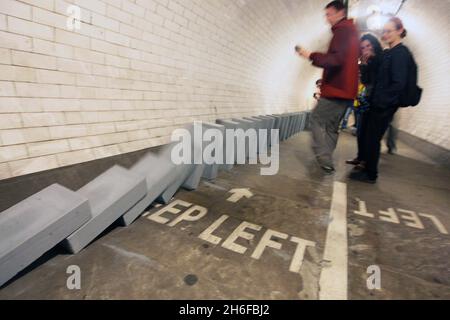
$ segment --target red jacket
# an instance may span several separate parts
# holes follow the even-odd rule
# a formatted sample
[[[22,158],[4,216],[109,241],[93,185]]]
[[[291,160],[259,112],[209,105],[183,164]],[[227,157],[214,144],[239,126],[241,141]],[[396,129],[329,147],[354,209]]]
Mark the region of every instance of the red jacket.
[[[359,51],[359,35],[352,19],[344,19],[332,27],[333,36],[328,53],[324,54],[315,52],[311,54],[310,58],[315,66],[324,68],[323,79],[323,83],[321,89],[321,96],[327,98],[336,98],[353,100],[357,97],[359,77],[359,69],[358,65]]]

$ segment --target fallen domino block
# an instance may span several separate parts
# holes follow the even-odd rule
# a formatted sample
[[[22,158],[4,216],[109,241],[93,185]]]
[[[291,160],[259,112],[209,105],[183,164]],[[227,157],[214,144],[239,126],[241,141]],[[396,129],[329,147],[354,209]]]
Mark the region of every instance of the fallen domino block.
[[[176,179],[179,174],[178,169],[180,168],[166,159],[169,158],[164,155],[171,151],[166,148],[163,152],[156,154],[150,152],[144,156],[141,160],[130,169],[133,174],[146,177],[147,186],[148,190],[147,195],[126,212],[119,220],[119,223],[123,226],[128,226],[132,224]]]
[[[295,133],[295,129],[297,117],[297,116],[295,113],[291,115],[291,120],[290,137],[292,137]]]
[[[267,142],[265,141],[260,142],[260,138],[259,133],[260,135],[260,130],[265,129],[266,129],[264,120],[256,118],[257,117],[245,117],[242,119],[249,121],[253,123],[252,128],[256,130],[257,137],[255,142],[256,144],[256,150],[258,154],[265,153],[267,149]],[[260,146],[261,142],[263,144],[262,149],[260,147],[262,146]]]
[[[26,199],[0,214],[0,287],[18,273],[55,246],[91,219],[91,212],[87,198],[57,184],[54,184]]]
[[[262,129],[265,129],[267,133],[264,139],[266,140],[264,153],[265,153],[270,146],[270,139],[271,123],[271,119],[269,119],[263,116],[256,116],[252,118],[254,118],[260,120],[258,121],[262,121]]]
[[[223,162],[223,156],[220,162],[222,163],[218,163],[214,162],[213,164],[205,164],[205,166],[203,174],[203,178],[210,180],[217,178],[219,169],[219,167]],[[203,123],[203,128],[206,129],[215,129],[220,131],[221,132],[224,139],[225,141],[225,127],[222,125],[215,124],[209,123]],[[222,154],[224,154],[225,150],[223,143],[221,147]]]
[[[298,118],[297,129],[297,133],[300,133],[302,131],[301,127],[302,123],[303,115],[302,113],[299,113]]]
[[[286,127],[284,140],[290,139],[288,138],[291,136],[289,136],[291,121],[291,117],[292,116],[288,115],[286,117]]]
[[[303,111],[301,115],[300,130],[301,132],[305,130],[306,118],[306,113],[304,112]]]
[[[289,117],[285,114],[283,114],[282,116],[282,120],[281,137],[281,141],[285,141],[286,139],[287,134],[287,130],[289,119]]]
[[[273,146],[272,145],[272,132],[275,130],[279,130],[279,125],[280,121],[278,116],[272,115],[267,115],[263,117],[270,119],[271,121],[270,129],[268,133],[269,147]]]
[[[180,169],[180,173],[178,177],[157,199],[157,202],[163,204],[167,204],[171,201],[173,197],[182,186],[185,181],[189,179],[189,177],[193,172],[195,166],[193,165],[186,165],[182,164],[184,165],[179,165],[178,168]]]
[[[271,132],[274,126],[275,122],[275,118],[270,117],[266,116],[259,116],[255,118],[261,119],[263,120],[265,124],[265,128],[267,131],[267,147],[269,148],[271,145]]]
[[[283,118],[279,115],[270,115],[271,118],[272,116],[275,120],[275,123],[273,129],[275,129],[279,131],[279,135],[280,134],[282,119]]]
[[[237,160],[237,147],[236,143],[237,139],[235,135],[233,138],[234,139],[233,146],[234,146],[233,150],[228,150],[227,147],[230,143],[227,142],[227,136],[225,133],[224,146],[224,164],[220,166],[220,169],[228,171],[232,170],[234,166],[234,163],[237,163],[236,158]],[[219,119],[215,122],[225,127],[225,130],[232,130],[234,131],[240,128],[240,125],[236,122],[229,120],[225,120]]]
[[[296,114],[292,114],[291,116],[292,120],[290,134],[291,138],[295,133],[295,128],[297,119],[297,115]]]
[[[89,199],[93,217],[84,225],[69,236],[64,242],[65,247],[73,254],[78,253],[90,243],[106,229],[131,208],[147,194],[147,187],[145,177],[140,177],[119,166],[115,166],[110,169],[77,191],[77,193]]]
[[[199,152],[199,148],[195,144],[192,139],[194,138],[194,125],[190,125],[185,128],[190,136],[191,142],[190,146],[191,148],[191,158],[189,159],[189,163],[176,164],[177,177],[159,196],[156,200],[159,203],[163,204],[167,204],[171,201],[173,197],[177,192],[183,185],[187,189],[193,189],[197,188],[197,185],[189,185],[195,181],[190,181],[190,177],[194,174],[196,174],[195,169],[199,169],[203,170],[203,167],[198,168],[194,163],[195,154]],[[173,143],[168,146],[169,151],[162,160],[173,163],[172,158],[172,151],[176,144],[177,143]]]
[[[203,150],[207,147],[208,143],[207,141],[203,141],[203,136],[201,141],[193,141],[194,145],[192,147],[194,153],[197,153],[197,157],[201,160],[201,164],[196,163],[193,171],[183,184],[182,188],[189,190],[193,190],[197,189],[201,179],[203,177],[210,180],[217,178],[218,172],[219,164],[206,164],[204,161],[207,159],[203,159]],[[201,126],[203,135],[207,129],[215,129],[220,131],[222,135],[224,135],[225,128],[221,125],[204,122],[196,122],[196,126]],[[223,149],[223,145],[221,145],[222,151]]]
[[[298,128],[300,116],[299,113],[296,113],[295,116],[295,120],[294,124],[293,133],[295,136],[298,132]]]
[[[257,129],[255,121],[252,121],[245,119],[234,118],[231,120],[240,124],[240,128],[244,130],[245,134],[246,133],[251,129]],[[245,159],[248,159],[250,154],[250,145],[256,146],[256,151],[257,149],[257,136],[255,141],[255,139],[249,139],[245,138],[246,143],[245,144]],[[248,139],[248,144],[247,142]]]

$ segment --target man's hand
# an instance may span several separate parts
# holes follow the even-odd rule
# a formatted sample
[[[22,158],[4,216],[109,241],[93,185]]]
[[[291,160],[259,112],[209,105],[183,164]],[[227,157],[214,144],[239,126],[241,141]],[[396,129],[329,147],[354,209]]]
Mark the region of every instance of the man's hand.
[[[299,47],[297,47],[297,51],[298,55],[307,59],[310,59],[311,53],[311,52],[303,48]]]

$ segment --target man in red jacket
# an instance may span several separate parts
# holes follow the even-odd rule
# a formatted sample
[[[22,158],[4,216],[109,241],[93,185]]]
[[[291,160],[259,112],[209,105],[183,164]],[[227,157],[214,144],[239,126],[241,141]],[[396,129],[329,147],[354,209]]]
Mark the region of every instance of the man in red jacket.
[[[358,32],[352,20],[346,18],[346,9],[342,1],[333,1],[326,6],[326,17],[332,28],[333,36],[327,53],[310,52],[298,46],[298,54],[312,61],[313,65],[324,69],[321,90],[321,97],[316,107],[312,113],[311,122],[311,128],[313,139],[313,149],[319,164],[326,173],[331,174],[335,172],[333,161],[333,154],[337,144],[339,127],[348,107],[352,106],[357,95],[359,78],[358,80],[359,38]]]

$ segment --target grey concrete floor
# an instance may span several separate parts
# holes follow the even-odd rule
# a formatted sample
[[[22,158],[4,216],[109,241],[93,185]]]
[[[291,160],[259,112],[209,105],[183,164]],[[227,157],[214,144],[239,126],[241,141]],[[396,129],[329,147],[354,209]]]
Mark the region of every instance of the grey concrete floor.
[[[348,134],[342,134],[336,154],[337,175],[325,177],[316,166],[310,148],[310,133],[303,133],[283,143],[280,148],[281,160],[279,175],[273,176],[260,176],[259,165],[236,166],[232,172],[221,172],[219,178],[210,182],[202,181],[200,188],[194,192],[180,191],[174,198],[207,209],[206,215],[197,221],[183,221],[172,227],[168,225],[179,215],[168,212],[160,215],[170,221],[164,225],[148,218],[165,207],[155,207],[128,228],[112,227],[93,243],[79,254],[71,256],[58,247],[0,289],[0,299],[317,299],[319,295],[319,280],[324,263],[323,259],[334,181],[348,183],[348,299],[450,299],[450,237],[439,229],[430,217],[436,217],[446,229],[450,229],[449,204],[450,172],[435,165],[425,156],[403,145],[399,146],[399,156],[382,155],[380,181],[376,186],[348,181],[347,176],[351,169],[343,163],[354,156],[356,149],[354,138]],[[282,248],[266,248],[259,259],[251,258],[268,229],[282,233],[287,238],[275,240]],[[72,291],[67,288],[67,268],[73,265],[79,266],[81,271],[81,289]],[[222,245],[244,221],[253,224],[257,230],[245,229],[252,237],[236,239],[235,245],[227,246]],[[381,271],[381,290],[368,290],[367,283],[369,266],[378,266]],[[215,229],[212,235],[221,239],[220,244],[213,244],[199,237],[207,228],[224,215],[229,217]],[[226,200],[231,196],[229,190],[248,187],[254,196],[234,203]],[[298,257],[298,239],[309,241],[303,256]],[[291,270],[293,261],[301,265],[299,273]],[[178,204],[177,209],[184,213],[187,209]],[[422,225],[412,220],[416,213]],[[389,223],[383,211],[391,214]],[[366,205],[367,211],[361,210],[362,202]],[[237,252],[238,246],[246,252]]]

